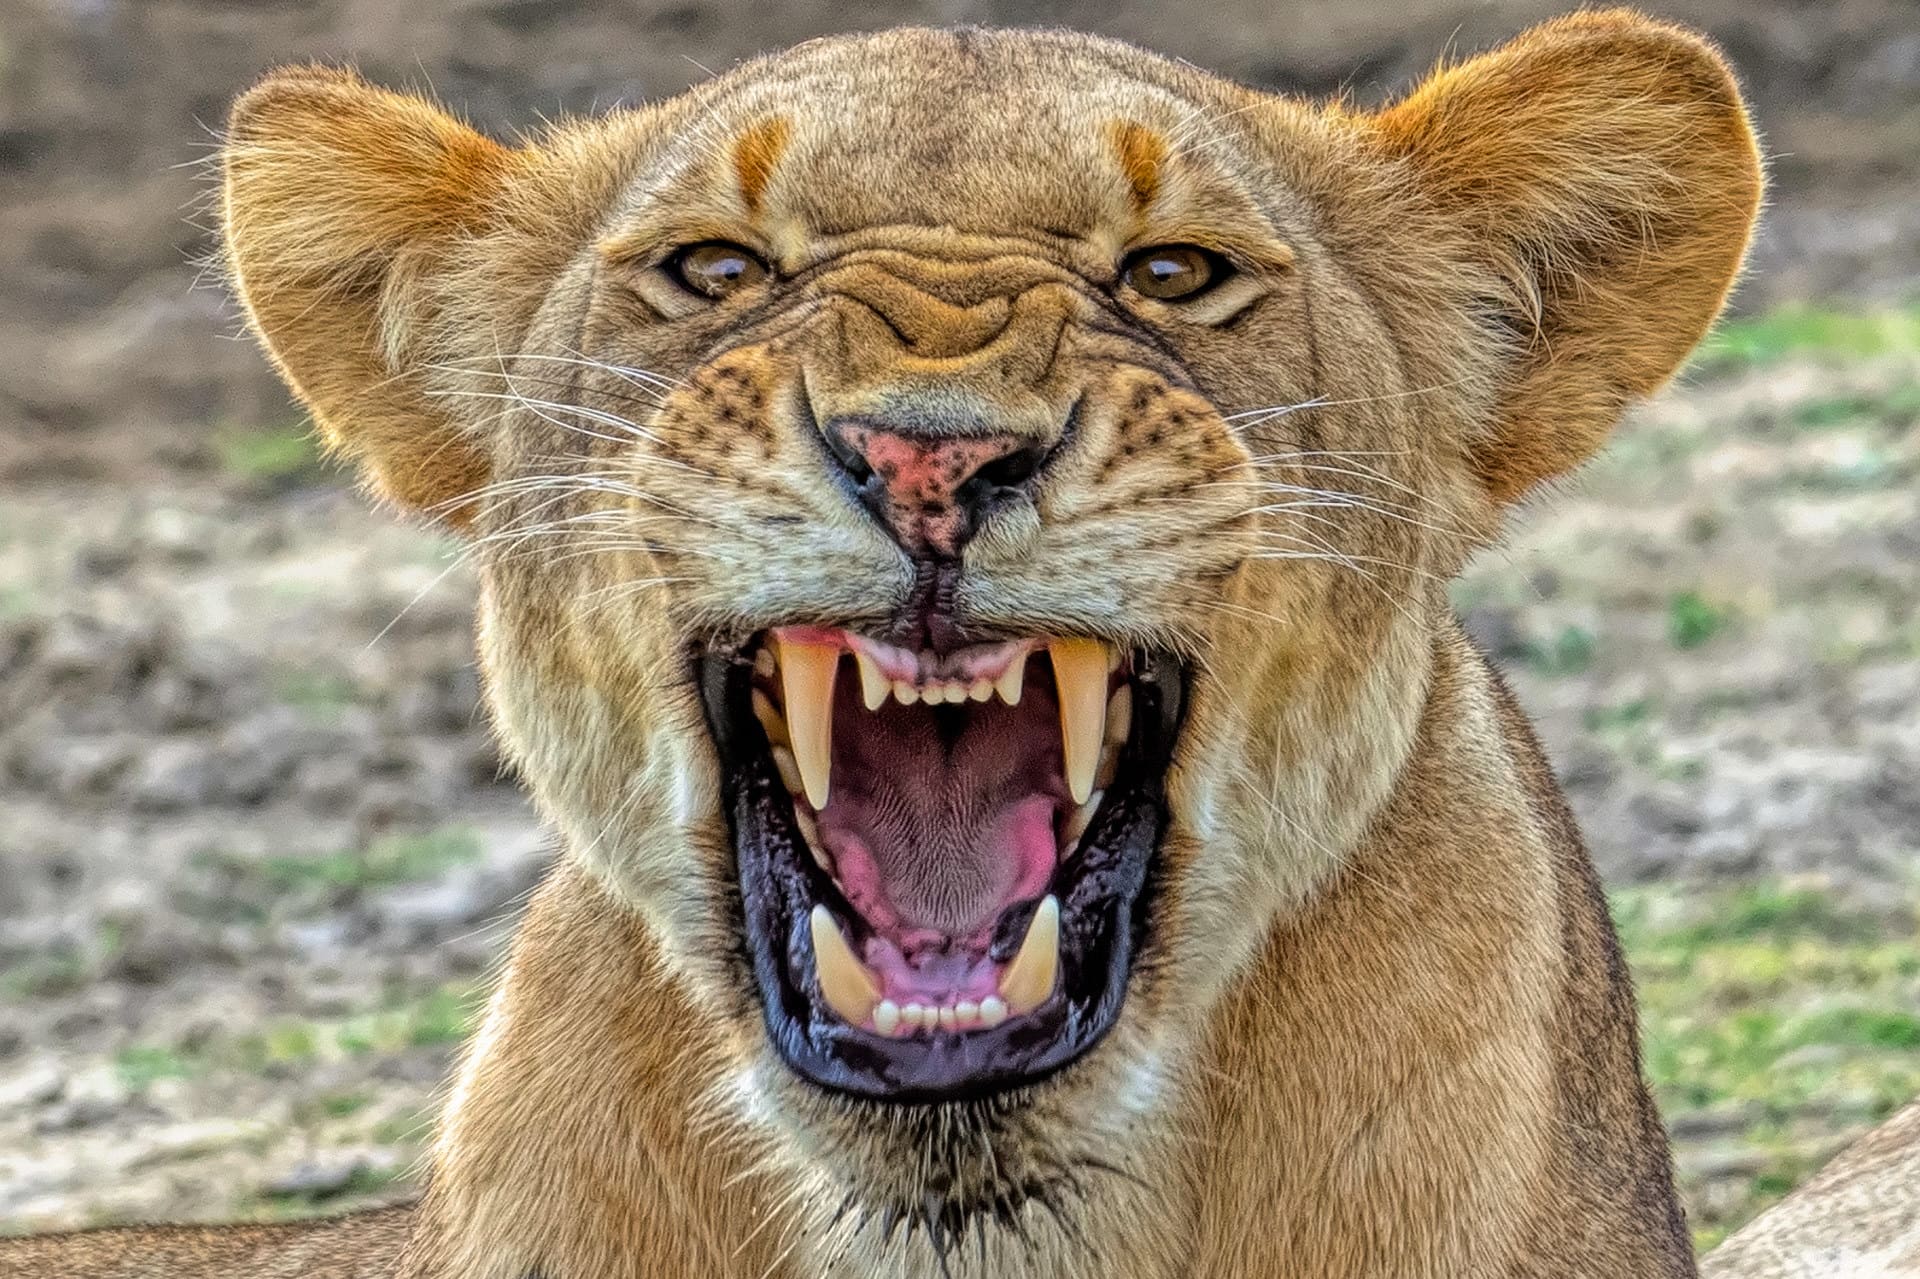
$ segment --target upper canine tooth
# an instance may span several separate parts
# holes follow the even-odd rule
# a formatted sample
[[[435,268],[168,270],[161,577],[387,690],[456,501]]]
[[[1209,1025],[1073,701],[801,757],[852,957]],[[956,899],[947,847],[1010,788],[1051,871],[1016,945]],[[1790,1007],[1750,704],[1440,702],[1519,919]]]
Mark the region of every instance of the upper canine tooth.
[[[994,682],[995,690],[1002,700],[1010,706],[1017,706],[1021,700],[1026,662],[1026,653],[1022,652]]]
[[[879,987],[873,977],[854,955],[832,914],[824,905],[815,905],[809,921],[817,972],[825,1001],[836,1014],[851,1025],[864,1025],[879,1001]]]
[[[886,701],[891,691],[891,683],[874,660],[863,652],[856,650],[854,655],[861,683],[864,705],[870,711],[875,710]]]
[[[1052,640],[1049,650],[1056,678],[1063,743],[1066,780],[1076,805],[1086,802],[1093,788],[1103,739],[1107,696],[1109,646],[1100,640],[1077,638]],[[789,719],[794,719],[789,701]]]
[[[816,811],[826,808],[829,797],[834,684],[841,651],[836,645],[781,642],[779,655],[787,721],[794,756],[800,772],[806,797]]]
[[[1052,993],[1057,975],[1059,956],[1059,906],[1056,898],[1050,894],[1040,902],[1019,950],[1001,974],[999,982],[1000,996],[1013,1014],[1024,1014],[1038,1008]]]

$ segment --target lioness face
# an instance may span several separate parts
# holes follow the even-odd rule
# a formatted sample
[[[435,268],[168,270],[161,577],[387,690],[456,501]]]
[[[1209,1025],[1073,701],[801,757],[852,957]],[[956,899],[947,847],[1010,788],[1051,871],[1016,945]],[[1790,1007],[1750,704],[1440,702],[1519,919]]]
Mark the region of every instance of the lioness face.
[[[1446,614],[1439,588],[1514,496],[1586,455],[1624,401],[1662,379],[1709,318],[1745,235],[1709,228],[1715,197],[1689,185],[1714,148],[1618,127],[1618,105],[1659,52],[1552,54],[1559,98],[1480,76],[1369,117],[1287,103],[1106,41],[1028,33],[907,31],[815,43],[747,66],[680,99],[507,152],[424,107],[328,73],[291,73],[242,102],[228,159],[228,232],[241,289],[291,379],[387,492],[461,526],[477,547],[489,696],[503,740],[574,853],[651,923],[676,978],[733,1057],[714,1097],[783,1136],[785,1153],[866,1206],[961,1218],[1117,1174],[1173,1111],[1188,1050],[1233,974],[1283,911],[1327,877],[1382,798],[1415,730],[1426,651]],[[1609,119],[1611,155],[1583,179],[1554,166],[1590,119]]]

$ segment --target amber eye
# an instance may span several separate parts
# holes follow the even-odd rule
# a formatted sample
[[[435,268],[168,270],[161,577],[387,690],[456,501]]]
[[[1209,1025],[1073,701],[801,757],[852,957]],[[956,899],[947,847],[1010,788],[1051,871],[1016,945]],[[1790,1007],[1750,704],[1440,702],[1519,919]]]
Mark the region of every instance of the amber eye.
[[[1129,286],[1143,296],[1161,300],[1185,300],[1198,296],[1231,274],[1231,266],[1216,253],[1191,245],[1171,245],[1143,249],[1129,255],[1122,264],[1122,277]]]
[[[768,276],[768,267],[757,254],[736,244],[714,241],[688,246],[677,251],[665,264],[667,270],[683,287],[700,296],[717,299],[758,283]]]

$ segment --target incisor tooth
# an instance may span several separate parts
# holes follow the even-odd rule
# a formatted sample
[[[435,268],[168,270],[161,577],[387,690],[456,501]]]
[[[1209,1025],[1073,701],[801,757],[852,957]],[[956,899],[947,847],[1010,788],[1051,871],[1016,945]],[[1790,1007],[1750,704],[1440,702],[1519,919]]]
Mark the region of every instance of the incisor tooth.
[[[877,710],[887,699],[891,691],[890,682],[874,660],[864,653],[856,650],[854,654],[861,684],[864,704],[869,711]]]
[[[987,1028],[998,1026],[1006,1019],[1008,1012],[1005,1002],[996,996],[988,996],[979,1002],[979,1017],[981,1025]]]
[[[993,695],[994,689],[993,682],[984,678],[974,680],[968,691],[969,698],[976,702],[985,702]]]
[[[920,700],[920,693],[916,686],[904,681],[896,681],[892,687],[893,694],[899,703],[903,705],[912,705]]]
[[[863,1025],[876,1008],[879,996],[878,987],[872,976],[854,955],[834,918],[824,905],[816,905],[811,913],[809,923],[817,971],[825,1001],[834,1012],[850,1025]]]
[[[969,1027],[977,1024],[979,1017],[979,1005],[972,1000],[961,1000],[955,1005],[954,1010],[957,1023],[963,1027]]]
[[[892,1000],[883,999],[875,1006],[872,1016],[876,1031],[882,1035],[891,1036],[899,1026],[901,1018],[901,1009]]]
[[[930,1010],[917,1003],[909,1003],[901,1008],[902,1023],[911,1028],[919,1028]]]
[[[1010,706],[1017,706],[1021,700],[1027,654],[1023,653],[1010,664],[994,683],[995,690],[1001,699]]]
[[[1104,718],[1107,704],[1108,646],[1102,641],[1080,638],[1054,640],[1049,647],[1058,693],[1066,778],[1075,804],[1085,803],[1093,788],[1104,731]],[[789,698],[789,719],[793,722],[797,742],[799,733]]]
[[[833,691],[841,650],[834,645],[781,642],[779,655],[786,714],[793,752],[800,771],[807,800],[817,812],[827,807],[830,786]]]
[[[937,1015],[940,1028],[949,1031],[954,1030],[958,1024],[956,1010],[951,1006],[939,1008]]]
[[[1057,899],[1050,894],[1042,900],[1032,919],[1020,949],[1001,974],[999,982],[1000,994],[1011,1014],[1025,1014],[1040,1006],[1052,993],[1058,969],[1059,909]]]

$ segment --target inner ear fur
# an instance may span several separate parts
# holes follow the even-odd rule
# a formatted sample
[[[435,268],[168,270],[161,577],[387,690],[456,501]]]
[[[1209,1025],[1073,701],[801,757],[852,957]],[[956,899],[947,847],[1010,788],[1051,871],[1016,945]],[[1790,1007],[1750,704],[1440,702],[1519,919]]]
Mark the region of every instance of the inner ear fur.
[[[1734,75],[1713,47],[1692,33],[1624,11],[1576,14],[1535,28],[1498,50],[1438,73],[1371,121],[1378,145],[1404,165],[1427,206],[1505,287],[1499,306],[1516,348],[1498,408],[1473,453],[1482,481],[1496,501],[1513,501],[1543,479],[1565,472],[1597,450],[1627,404],[1656,390],[1674,373],[1717,316],[1743,262],[1761,200],[1763,166]]]
[[[504,187],[530,155],[493,142],[424,101],[373,87],[348,71],[308,66],[275,72],[237,101],[223,150],[223,229],[228,267],[251,322],[292,391],[310,409],[328,445],[359,462],[376,491],[407,507],[433,513],[457,527],[468,518],[460,499],[487,482],[486,451],[425,388],[418,373],[434,285],[457,254],[497,219]]]

